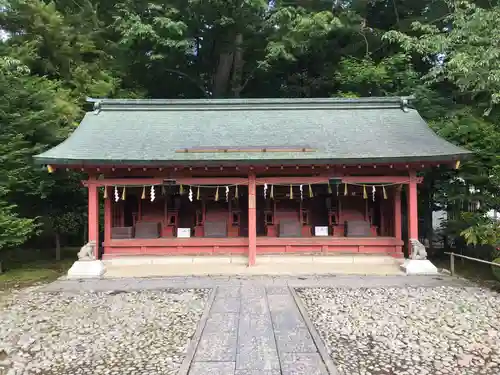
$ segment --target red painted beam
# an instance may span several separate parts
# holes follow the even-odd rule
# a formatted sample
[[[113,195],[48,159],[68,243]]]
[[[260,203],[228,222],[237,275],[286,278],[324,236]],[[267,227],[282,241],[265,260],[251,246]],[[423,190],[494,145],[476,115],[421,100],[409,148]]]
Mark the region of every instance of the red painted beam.
[[[164,178],[113,178],[111,179],[102,179],[98,180],[94,179],[86,181],[81,182],[86,186],[130,186],[156,185],[164,183]]]
[[[173,177],[177,184],[192,185],[248,185],[248,178],[230,177]]]
[[[310,176],[300,177],[292,176],[270,177],[259,177],[256,181],[257,185],[270,184],[324,184],[328,183],[329,179],[340,179],[342,183],[355,184],[368,184],[372,183],[379,184],[406,184],[410,183],[410,176],[326,176],[322,176]],[[423,179],[421,177],[417,177],[415,182],[421,183]]]
[[[410,183],[410,176],[345,176],[341,178],[343,183],[378,183],[382,184],[386,183],[401,184],[406,184]],[[422,177],[416,177],[415,181],[418,183],[421,183],[423,179]]]

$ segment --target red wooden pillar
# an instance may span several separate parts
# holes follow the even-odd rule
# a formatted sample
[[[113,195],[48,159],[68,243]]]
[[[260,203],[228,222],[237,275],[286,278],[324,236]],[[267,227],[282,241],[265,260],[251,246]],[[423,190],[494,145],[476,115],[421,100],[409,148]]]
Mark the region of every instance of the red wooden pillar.
[[[402,238],[402,227],[401,206],[401,189],[398,185],[395,189],[394,194],[394,235],[396,239],[401,240]]]
[[[408,185],[408,235],[409,239],[414,239],[418,240],[418,210],[417,187],[416,172],[411,170],[410,175],[410,181]]]
[[[89,176],[88,193],[88,241],[95,241],[96,246],[95,249],[95,256],[98,260],[99,238],[99,205],[98,188],[95,182],[95,178]]]
[[[248,265],[251,266],[255,265],[256,257],[256,237],[257,233],[256,228],[256,177],[254,172],[250,172],[248,176],[248,242],[249,246],[248,251]]]
[[[410,175],[410,181],[408,184],[407,200],[408,229],[408,238],[409,240],[413,239],[418,240],[418,204],[417,187],[416,172],[411,170]],[[409,243],[408,248],[408,252],[410,258],[411,255],[411,247]]]
[[[108,192],[108,196],[104,201],[104,242],[107,243],[111,240],[112,220],[112,201],[110,197],[109,199],[109,190]],[[105,187],[105,189],[109,189],[109,187]]]
[[[386,218],[385,217],[385,212],[386,206],[385,201],[383,201],[379,200],[378,205],[379,203],[380,219],[380,236],[384,236],[386,235],[385,230],[386,227],[385,222]]]

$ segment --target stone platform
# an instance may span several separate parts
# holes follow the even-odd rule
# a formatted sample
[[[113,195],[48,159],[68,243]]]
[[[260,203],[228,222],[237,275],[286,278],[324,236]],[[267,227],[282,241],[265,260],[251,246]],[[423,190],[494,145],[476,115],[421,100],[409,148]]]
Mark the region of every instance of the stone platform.
[[[135,277],[201,276],[216,275],[325,275],[333,274],[344,275],[402,275],[403,273],[400,268],[401,260],[389,256],[367,255],[341,255],[333,256],[311,255],[260,255],[257,260],[257,264],[251,267],[247,267],[247,257],[243,256],[173,256],[169,257],[161,256],[154,257],[150,256],[134,256],[105,260],[106,272],[103,277],[108,278]]]

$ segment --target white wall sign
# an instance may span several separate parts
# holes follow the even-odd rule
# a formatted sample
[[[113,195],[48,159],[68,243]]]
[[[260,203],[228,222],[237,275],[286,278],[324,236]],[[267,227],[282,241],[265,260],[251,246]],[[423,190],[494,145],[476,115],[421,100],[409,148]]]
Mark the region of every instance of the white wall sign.
[[[315,226],[314,229],[315,236],[328,236],[328,227],[326,226]]]

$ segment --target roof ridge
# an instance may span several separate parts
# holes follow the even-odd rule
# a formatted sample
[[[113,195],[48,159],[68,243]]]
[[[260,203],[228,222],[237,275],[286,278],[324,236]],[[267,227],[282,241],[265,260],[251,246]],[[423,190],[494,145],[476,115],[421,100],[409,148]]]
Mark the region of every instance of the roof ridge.
[[[305,109],[328,108],[342,109],[361,108],[400,108],[406,111],[410,100],[415,98],[412,96],[392,96],[390,97],[334,98],[262,98],[240,99],[120,99],[98,98],[87,98],[87,101],[94,103],[94,109],[98,112],[102,110],[189,110],[195,109],[204,110],[255,109],[297,109],[297,107]]]

